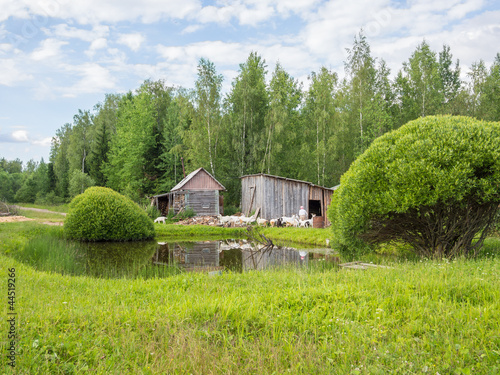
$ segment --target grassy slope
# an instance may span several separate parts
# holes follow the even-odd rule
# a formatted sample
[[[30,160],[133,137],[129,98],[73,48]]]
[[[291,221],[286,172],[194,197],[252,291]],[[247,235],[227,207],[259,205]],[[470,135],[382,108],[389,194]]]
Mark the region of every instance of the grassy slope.
[[[346,270],[314,273],[303,270],[252,272],[211,277],[203,274],[185,274],[157,280],[102,280],[85,277],[72,277],[40,272],[0,255],[2,269],[16,268],[18,354],[17,373],[137,374],[192,373],[349,373],[386,374],[455,373],[491,374],[500,372],[500,258],[471,261],[402,263],[391,269],[376,269],[363,272]],[[0,253],[22,249],[26,240],[44,231],[45,226],[31,222],[0,224]],[[2,360],[3,373],[12,373]],[[498,249],[498,241],[490,241],[492,248]]]
[[[500,260],[462,261],[447,263],[430,262],[400,265],[393,269],[375,269],[368,272],[347,271],[314,273],[298,270],[253,272],[212,277],[201,274],[188,274],[153,280],[103,280],[38,272],[2,256],[0,260],[5,268],[16,267],[19,345],[18,369],[31,373],[114,373],[118,374],[203,373],[337,373],[420,373],[425,372],[490,374],[500,370]]]

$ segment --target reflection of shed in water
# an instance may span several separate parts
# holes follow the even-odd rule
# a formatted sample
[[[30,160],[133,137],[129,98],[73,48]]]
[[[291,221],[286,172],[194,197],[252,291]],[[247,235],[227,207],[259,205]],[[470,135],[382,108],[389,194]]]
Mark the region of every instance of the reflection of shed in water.
[[[212,271],[225,269],[235,272],[240,272],[244,270],[261,270],[274,267],[291,266],[308,267],[310,259],[322,259],[326,261],[339,262],[338,254],[322,254],[284,247],[276,247],[262,250],[262,244],[255,245],[245,240],[226,240],[224,241],[211,241],[191,243],[165,243],[160,245],[152,260],[153,264],[162,265],[175,265],[187,271]]]
[[[186,269],[193,270],[197,270],[197,268],[209,268],[211,269],[219,267],[219,241],[208,241],[206,242],[200,242],[185,244],[180,243],[170,244],[161,244],[153,259],[153,264],[164,265],[171,265],[175,264]]]

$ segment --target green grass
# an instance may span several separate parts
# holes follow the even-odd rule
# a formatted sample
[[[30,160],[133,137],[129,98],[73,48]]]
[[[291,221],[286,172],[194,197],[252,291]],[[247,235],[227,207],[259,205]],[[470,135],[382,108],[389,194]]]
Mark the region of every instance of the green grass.
[[[242,238],[246,233],[246,228],[241,227],[233,228],[216,227],[203,225],[186,225],[166,224],[156,223],[155,228],[156,234],[158,239],[166,241],[167,240],[174,240],[179,239],[196,241],[197,240],[221,239],[232,238]]]
[[[233,228],[217,227],[202,225],[195,225],[155,224],[155,228],[158,238],[162,240],[189,239],[195,240],[235,238],[243,238],[247,235],[247,231],[246,227],[237,227]],[[284,242],[288,243],[307,244],[311,246],[327,247],[327,239],[331,238],[331,233],[330,229],[297,228],[264,228],[254,227],[255,233],[261,233],[272,240],[277,243]]]
[[[200,274],[184,274],[165,279],[135,280],[109,280],[65,276],[37,271],[2,255],[0,259],[5,268],[16,268],[18,325],[17,373],[84,374],[248,373],[339,374],[492,374],[500,372],[500,260],[496,258],[477,261],[429,262],[401,264],[392,269],[375,269],[368,272],[350,271],[311,272],[288,270],[226,274],[216,277]],[[13,373],[6,367],[4,373]]]
[[[64,220],[65,218],[66,217],[58,213],[39,212],[35,211],[20,209],[19,212],[21,216],[25,216],[25,217],[33,219],[40,222],[47,222],[62,223]]]
[[[53,205],[43,205],[28,203],[18,203],[17,206],[31,208],[45,209],[47,210],[56,212],[67,213],[69,209],[69,204]]]
[[[25,250],[28,243],[52,231],[61,230],[32,222],[0,224],[0,262],[4,271],[16,268],[16,299],[17,365],[14,372],[2,359],[2,373],[15,374],[313,374],[496,374],[500,371],[500,238],[488,238],[478,260],[396,262],[388,261],[392,268],[353,271],[317,265],[308,269],[286,269],[223,274],[219,276],[185,273],[166,278],[110,279],[63,275],[37,270],[8,256]],[[216,237],[218,228],[191,229],[193,237],[207,231]],[[292,237],[296,234],[294,229],[286,228],[274,232]],[[0,350],[7,351],[4,337]]]

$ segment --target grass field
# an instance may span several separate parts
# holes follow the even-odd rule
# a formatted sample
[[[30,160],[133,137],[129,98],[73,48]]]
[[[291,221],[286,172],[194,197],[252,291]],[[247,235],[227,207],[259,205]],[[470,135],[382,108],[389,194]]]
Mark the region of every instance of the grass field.
[[[375,269],[368,272],[350,271],[315,273],[293,270],[254,272],[213,277],[203,274],[187,274],[152,280],[109,280],[64,276],[36,271],[2,256],[3,269],[15,268],[17,291],[17,373],[163,374],[168,373],[315,373],[418,374],[422,373],[493,374],[500,372],[500,263],[498,259],[447,263],[429,262],[399,265],[392,269]]]
[[[160,279],[102,279],[80,276],[76,277],[38,271],[12,259],[9,254],[22,250],[27,241],[46,232],[47,226],[34,222],[0,224],[0,259],[7,295],[7,270],[14,267],[16,276],[16,368],[8,367],[6,356],[2,356],[2,373],[15,374],[378,374],[500,374],[500,240],[489,238],[481,258],[476,260],[396,262],[387,263],[393,268],[372,269],[367,271],[287,269],[240,273],[225,273],[220,276],[186,273]],[[8,325],[4,320],[1,352],[6,353]],[[4,318],[9,306],[5,297]]]

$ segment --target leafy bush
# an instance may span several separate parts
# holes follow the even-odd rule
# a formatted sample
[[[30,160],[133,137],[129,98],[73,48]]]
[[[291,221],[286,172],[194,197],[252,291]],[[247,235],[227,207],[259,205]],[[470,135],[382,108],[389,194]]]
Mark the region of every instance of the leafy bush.
[[[148,204],[144,206],[144,209],[146,213],[148,216],[149,217],[154,220],[155,219],[160,216],[162,216],[161,213],[161,212],[157,207],[153,205]]]
[[[334,194],[328,214],[334,229],[335,247],[347,254],[373,250],[376,244],[399,241],[409,244],[418,254],[426,256],[451,257],[462,255],[474,255],[481,246],[494,221],[500,201],[500,124],[480,121],[465,117],[438,116],[417,119],[396,130],[377,139],[352,165],[342,177],[340,187]]]
[[[155,234],[153,222],[140,207],[129,199],[111,189],[102,187],[90,187],[82,194],[75,197],[70,204],[69,211],[65,220],[64,227],[65,233],[69,238],[86,241],[119,241],[142,240],[154,238]]]
[[[44,195],[42,192],[37,193],[35,204],[40,205],[58,205],[64,203],[64,199],[56,195],[57,194],[53,191],[50,192]]]
[[[173,217],[177,220],[182,220],[196,216],[196,212],[190,207],[188,205],[184,210],[177,213],[178,214]]]
[[[71,175],[69,183],[69,188],[68,188],[70,196],[73,197],[84,192],[87,188],[95,185],[95,181],[87,174],[79,170],[74,170]]]

